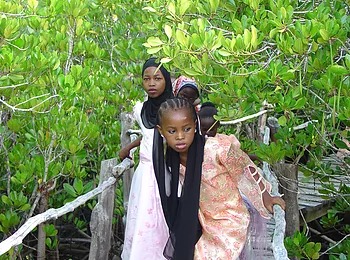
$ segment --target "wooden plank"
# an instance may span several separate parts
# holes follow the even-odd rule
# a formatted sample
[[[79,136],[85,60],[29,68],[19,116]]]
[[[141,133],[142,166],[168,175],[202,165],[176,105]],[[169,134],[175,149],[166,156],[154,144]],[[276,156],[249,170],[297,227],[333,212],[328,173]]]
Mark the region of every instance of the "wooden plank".
[[[115,183],[104,191],[98,196],[98,202],[94,208],[91,215],[90,227],[91,231],[91,240],[89,256],[89,260],[102,259],[108,259],[110,249],[111,245],[112,231],[112,223],[114,206],[115,190],[116,185]],[[101,184],[110,177],[113,177],[113,167],[117,165],[117,161],[114,157],[114,159],[105,160],[101,162],[100,179],[100,184]]]

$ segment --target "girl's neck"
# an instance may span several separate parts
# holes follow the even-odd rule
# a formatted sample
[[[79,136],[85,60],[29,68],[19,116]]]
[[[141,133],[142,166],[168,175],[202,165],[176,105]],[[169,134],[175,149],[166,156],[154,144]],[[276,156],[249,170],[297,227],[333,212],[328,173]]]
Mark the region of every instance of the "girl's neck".
[[[179,154],[180,158],[180,164],[186,167],[187,159],[187,153],[181,153]]]

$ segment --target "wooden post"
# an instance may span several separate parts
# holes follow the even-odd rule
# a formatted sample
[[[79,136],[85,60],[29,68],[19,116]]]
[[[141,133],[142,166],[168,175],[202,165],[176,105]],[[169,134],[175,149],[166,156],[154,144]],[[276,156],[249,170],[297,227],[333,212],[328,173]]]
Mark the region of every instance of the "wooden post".
[[[273,167],[280,184],[281,189],[280,193],[284,194],[283,200],[284,198],[286,205],[285,213],[286,217],[286,236],[293,236],[294,232],[299,230],[300,223],[299,216],[298,193],[298,178],[297,180],[298,172],[298,166],[294,164],[280,163],[276,163]]]
[[[121,147],[124,147],[131,142],[131,139],[129,133],[128,135],[128,130],[133,128],[135,121],[134,117],[129,113],[121,113],[120,117],[121,123]],[[125,214],[126,215],[128,204],[130,191],[131,183],[134,171],[134,170],[135,169],[131,168],[123,173],[123,194]]]
[[[92,235],[91,238],[91,243],[90,247],[89,260],[104,259],[108,259],[110,249],[111,245],[112,231],[112,222],[114,206],[115,194],[115,189],[116,185],[115,183],[104,191],[98,196],[98,202],[94,208],[91,215],[90,227]],[[117,164],[117,160],[115,158],[111,159],[102,161],[101,165],[100,178],[99,182],[100,184],[104,181],[113,176],[113,169]]]

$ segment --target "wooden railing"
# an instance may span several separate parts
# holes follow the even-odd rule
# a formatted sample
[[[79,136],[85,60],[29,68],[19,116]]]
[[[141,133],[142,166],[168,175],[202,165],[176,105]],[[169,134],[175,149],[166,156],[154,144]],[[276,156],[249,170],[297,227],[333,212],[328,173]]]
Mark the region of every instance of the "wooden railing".
[[[78,207],[84,204],[89,200],[100,194],[98,202],[93,211],[91,219],[90,226],[92,229],[91,246],[89,259],[108,259],[109,245],[108,240],[112,225],[111,221],[112,217],[114,204],[115,184],[117,180],[125,171],[133,166],[133,161],[127,158],[121,163],[117,165],[117,160],[113,159],[102,161],[101,165],[100,180],[100,184],[94,189],[59,208],[52,208],[43,213],[37,215],[28,219],[15,233],[5,240],[0,243],[0,256],[7,252],[13,247],[21,244],[26,236],[36,227],[40,224],[52,219],[56,219],[61,216],[73,211]],[[99,247],[103,243],[104,248]],[[101,235],[102,229],[104,233]],[[100,241],[105,239],[107,241]],[[90,257],[92,255],[97,257]]]

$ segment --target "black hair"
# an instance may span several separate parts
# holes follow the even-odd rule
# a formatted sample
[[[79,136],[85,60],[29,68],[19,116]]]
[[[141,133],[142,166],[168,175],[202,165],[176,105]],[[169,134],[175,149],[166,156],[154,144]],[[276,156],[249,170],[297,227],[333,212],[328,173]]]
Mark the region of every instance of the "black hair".
[[[157,120],[158,125],[162,124],[161,123],[161,120],[164,114],[165,113],[170,110],[175,110],[186,109],[191,113],[192,117],[192,118],[195,122],[197,118],[197,115],[195,109],[191,103],[187,100],[183,98],[175,97],[176,98],[169,99],[162,103],[158,111]]]
[[[201,106],[201,108],[198,114],[199,118],[213,118],[214,115],[217,115],[218,112],[215,106],[212,102],[204,102]]]

